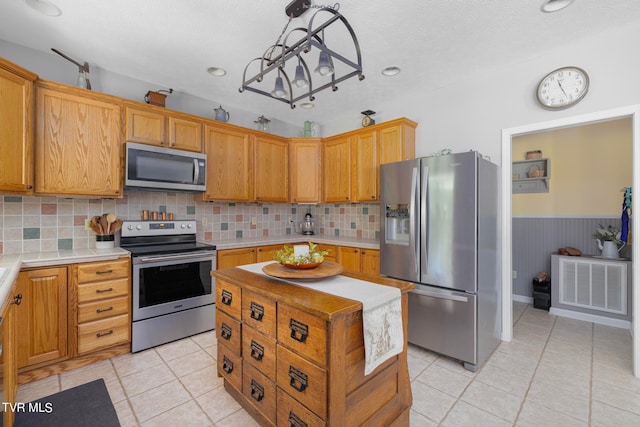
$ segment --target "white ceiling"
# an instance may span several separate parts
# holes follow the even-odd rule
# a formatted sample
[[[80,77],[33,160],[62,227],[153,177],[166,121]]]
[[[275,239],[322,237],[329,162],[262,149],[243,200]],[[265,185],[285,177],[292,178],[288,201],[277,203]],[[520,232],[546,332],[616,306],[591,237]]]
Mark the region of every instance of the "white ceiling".
[[[239,93],[244,68],[250,60],[261,55],[276,40],[287,21],[284,10],[291,0],[81,0],[50,0],[63,11],[60,17],[47,17],[28,7],[24,0],[0,0],[0,39],[55,55],[50,48],[59,49],[75,59],[106,70],[221,103],[228,110],[239,108],[289,123],[300,123],[310,117],[320,123],[333,121],[346,111],[375,110],[386,98],[427,92],[465,78],[469,73],[494,70],[504,64],[543,54],[546,50],[623,25],[640,22],[640,5],[638,0],[577,0],[568,8],[555,14],[546,14],[539,11],[542,0],[345,0],[340,5],[340,11],[353,27],[361,47],[365,81],[354,78],[340,84],[337,92],[326,90],[317,94],[314,110],[291,109],[285,104],[251,92]],[[399,66],[403,71],[396,77],[381,76],[381,69],[390,65]],[[211,66],[224,67],[228,73],[223,78],[214,78],[205,71]],[[292,22],[291,27],[306,26],[312,13],[308,12]],[[315,67],[315,60],[310,60],[310,67]],[[314,5],[326,4],[312,1]]]

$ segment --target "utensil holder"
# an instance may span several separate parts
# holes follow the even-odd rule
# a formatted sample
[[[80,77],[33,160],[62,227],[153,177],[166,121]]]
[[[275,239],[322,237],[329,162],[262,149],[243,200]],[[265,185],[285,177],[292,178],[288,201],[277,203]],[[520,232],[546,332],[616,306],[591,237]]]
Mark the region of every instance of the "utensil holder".
[[[114,248],[114,234],[109,234],[111,235],[96,235],[96,249],[107,249]]]

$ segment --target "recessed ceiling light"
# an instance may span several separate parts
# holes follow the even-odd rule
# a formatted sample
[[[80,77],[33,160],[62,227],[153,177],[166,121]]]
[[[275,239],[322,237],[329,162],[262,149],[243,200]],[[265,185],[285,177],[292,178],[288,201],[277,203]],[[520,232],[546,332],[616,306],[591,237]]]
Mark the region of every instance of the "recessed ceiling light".
[[[384,68],[381,72],[383,75],[388,76],[394,76],[400,73],[401,69],[399,67],[395,66],[391,66]]]
[[[310,102],[300,103],[300,107],[306,109],[310,109],[314,108],[314,104]]]
[[[35,10],[47,16],[55,17],[61,15],[62,13],[60,8],[54,4],[46,0],[25,0],[26,4]]]
[[[217,77],[221,77],[226,75],[226,73],[227,73],[225,69],[218,67],[209,67],[207,70],[207,72],[213,76]]]
[[[540,11],[547,13],[551,13],[559,11],[569,6],[575,0],[545,0],[541,6]]]

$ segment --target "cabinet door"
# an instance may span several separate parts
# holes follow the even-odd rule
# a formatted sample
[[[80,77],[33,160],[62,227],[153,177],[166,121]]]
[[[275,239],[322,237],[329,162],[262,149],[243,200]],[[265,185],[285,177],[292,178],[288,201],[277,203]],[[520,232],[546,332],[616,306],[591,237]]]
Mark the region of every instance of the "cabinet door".
[[[209,126],[205,126],[205,138],[204,151],[207,156],[207,177],[206,190],[203,194],[201,199],[211,201],[253,201],[253,142],[248,133]]]
[[[256,262],[275,261],[276,259],[276,252],[280,250],[284,247],[284,244],[280,245],[275,245],[261,246],[257,248],[257,253]]]
[[[415,123],[403,119],[399,122],[379,129],[379,164],[383,164],[388,163],[411,159],[415,158]]]
[[[38,76],[16,67],[14,71],[12,64],[0,58],[0,117],[2,121],[0,128],[0,191],[10,193],[33,194],[33,189],[33,135],[32,131],[33,82]]]
[[[306,138],[304,139],[294,139],[290,140],[289,150],[290,154],[290,201],[294,203],[319,203],[321,199],[320,187],[321,179],[321,144],[320,139],[316,138],[312,139]]]
[[[169,139],[169,144],[171,148],[180,149],[197,152],[202,152],[202,124],[198,122],[182,118],[172,117],[168,117]]]
[[[127,141],[160,146],[164,146],[166,142],[165,127],[165,118],[164,114],[151,111],[126,107],[126,129]]]
[[[353,137],[352,153],[354,153],[355,159],[355,169],[354,173],[355,177],[355,188],[353,201],[359,201],[366,202],[378,200],[378,151],[377,134],[374,130],[367,132],[361,132]]]
[[[16,319],[17,311],[20,307],[14,303],[8,303],[2,313],[2,321],[0,324],[0,343],[2,346],[1,360],[2,364],[1,368],[3,392],[2,400],[12,404],[16,403],[18,383],[17,350],[17,334]],[[15,412],[4,410],[2,416],[2,421],[4,426],[10,426],[14,424]],[[10,300],[13,302],[17,292],[11,292],[12,299]],[[11,286],[9,283],[3,286]]]
[[[66,267],[33,270],[21,272],[18,276],[16,294],[22,294],[22,302],[16,313],[17,322],[20,332],[17,337],[18,363],[18,368],[61,358],[67,356],[67,271]]]
[[[352,247],[348,247],[338,246],[338,255],[337,259],[338,263],[343,266],[345,270],[356,272],[360,272],[361,268],[360,249]]]
[[[46,88],[38,88],[37,103],[36,164],[36,194],[59,194],[113,197],[122,197],[122,191],[120,155],[122,142],[120,126],[120,106],[92,98],[86,98]]]
[[[217,268],[218,270],[235,267],[240,265],[256,263],[256,250],[253,246],[248,248],[221,250],[217,251]]]
[[[255,142],[255,197],[256,201],[267,202],[288,202],[288,175],[289,163],[288,142],[283,139],[279,139],[257,136]]]
[[[323,179],[323,196],[324,202],[349,202],[351,197],[351,170],[352,166],[350,141],[350,137],[341,137],[328,139],[323,142],[323,157],[322,161]]]
[[[379,264],[380,258],[380,254],[379,250],[367,249],[361,249],[361,272],[368,275],[375,276],[379,276],[380,272]]]

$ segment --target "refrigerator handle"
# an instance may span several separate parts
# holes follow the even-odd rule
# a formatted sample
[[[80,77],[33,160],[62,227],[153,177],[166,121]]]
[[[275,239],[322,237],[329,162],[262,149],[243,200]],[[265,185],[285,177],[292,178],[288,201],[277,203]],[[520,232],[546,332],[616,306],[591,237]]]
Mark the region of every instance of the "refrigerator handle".
[[[425,165],[422,168],[422,174],[421,185],[422,193],[419,198],[421,204],[420,208],[421,214],[420,223],[421,235],[420,237],[421,241],[420,248],[421,252],[420,256],[421,268],[421,279],[427,274],[429,234],[428,213],[428,201],[429,167]]]
[[[430,297],[449,300],[461,302],[468,302],[468,297],[446,293],[435,292],[423,290],[414,289],[410,292],[417,295]]]
[[[418,177],[418,168],[414,167],[412,170],[411,193],[411,197],[409,207],[409,215],[410,219],[409,224],[410,228],[409,233],[409,245],[413,248],[414,254],[414,272],[418,274],[419,268],[419,245],[416,244],[416,201],[419,191],[417,179]]]

